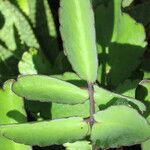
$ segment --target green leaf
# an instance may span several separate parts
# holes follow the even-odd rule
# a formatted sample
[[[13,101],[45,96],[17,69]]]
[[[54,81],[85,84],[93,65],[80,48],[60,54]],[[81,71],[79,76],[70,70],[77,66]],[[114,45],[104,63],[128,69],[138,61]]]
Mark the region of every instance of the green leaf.
[[[31,74],[49,74],[51,70],[51,66],[50,64],[44,56],[41,51],[35,50],[37,49],[30,48],[28,52],[24,52],[22,58],[22,59],[19,63],[18,65],[20,74],[24,75]]]
[[[13,80],[9,80],[3,85],[3,89],[0,89],[0,124],[4,124],[17,123],[22,123],[27,121],[26,116],[25,110],[22,108],[24,107],[23,100],[21,97],[19,97],[12,92],[11,90],[11,86],[14,81]],[[0,149],[5,150],[31,150],[31,147],[19,144],[16,143],[5,138],[1,136],[0,137]]]
[[[62,104],[53,103],[51,109],[51,113],[52,119],[64,118],[71,117],[79,117],[86,118],[90,116],[89,108],[90,106],[89,101],[88,99],[85,103],[81,104],[72,105]],[[96,113],[98,110],[99,112],[99,109],[97,105],[95,104]]]
[[[53,119],[63,118],[72,117],[79,117],[86,118],[90,116],[89,111],[89,101],[84,102],[86,103],[73,105],[61,104],[53,103],[51,109],[52,120]]]
[[[91,138],[94,143],[96,143],[97,146],[103,149],[120,147],[121,146],[128,146],[141,143],[141,142],[146,140],[146,139],[150,138],[150,127],[146,120],[135,110],[126,106],[113,106],[103,111],[98,112],[94,117],[96,122],[93,127],[92,130],[92,134]]]
[[[28,0],[9,0],[13,3],[16,3],[23,12],[27,15],[29,15],[30,12]]]
[[[96,8],[95,13],[97,40],[97,42],[99,50],[98,50],[100,55],[104,56],[106,55],[107,60],[103,63],[101,63],[103,70],[104,71],[100,72],[100,73],[106,76],[108,82],[111,86],[116,87],[119,83],[124,81],[131,76],[132,72],[137,68],[141,61],[140,57],[141,58],[144,52],[146,44],[145,39],[145,33],[144,29],[142,25],[138,23],[127,14],[122,12],[121,9],[121,0],[113,0],[109,1],[108,5],[100,5]],[[111,69],[108,72],[107,65],[109,65]],[[97,76],[101,76],[103,75],[99,75]]]
[[[78,141],[74,143],[65,143],[64,145],[66,148],[66,150],[92,150],[92,145],[91,147],[90,142],[86,141]]]
[[[89,134],[89,125],[85,122],[84,122],[82,118],[77,118],[73,117],[75,118],[62,119],[50,121],[39,122],[35,123],[21,124],[1,126],[0,129],[0,133],[7,138],[12,140],[16,142],[28,145],[33,145],[46,146],[56,144],[63,144],[67,142],[74,142],[78,140],[83,139]]]
[[[25,76],[19,77],[17,81],[15,82],[14,83],[12,88],[14,92],[18,94],[20,96],[24,97],[29,100],[38,100],[44,102],[44,101],[49,102],[61,103],[70,104],[76,104],[85,102],[88,98],[88,92],[85,90],[81,89],[78,87],[69,83],[53,78],[47,76],[37,75],[29,75]]]
[[[148,141],[143,142],[141,146],[142,150],[149,150],[150,146],[150,140],[146,140]]]
[[[4,83],[3,88],[4,89],[0,89],[0,113],[1,111],[0,119],[0,123],[2,124],[15,123],[17,122],[22,123],[27,121],[26,118],[26,114],[24,108],[23,110],[24,106],[23,99],[15,94],[11,91],[11,87],[14,82],[14,80],[8,80],[8,81]]]
[[[90,116],[89,111],[89,100],[88,100],[82,104],[71,105],[63,104],[52,103],[51,109],[51,113],[52,119],[62,118],[71,117],[75,116],[78,117],[86,118]],[[66,81],[82,88],[85,88],[87,85],[86,81],[81,80],[75,73],[71,72],[65,72],[64,74],[60,75],[54,75],[50,76],[61,80]],[[95,103],[96,113],[99,109],[98,107]]]
[[[142,82],[141,80],[139,87],[137,88],[136,95],[139,99],[143,100],[148,103],[146,103],[147,109],[147,110],[144,115],[145,115],[146,118],[149,123],[150,123],[150,102],[149,104],[150,100],[150,80],[143,80]],[[150,142],[150,140],[146,140],[148,141],[143,142],[141,146],[142,148],[142,150],[149,150]]]
[[[130,4],[135,0],[123,0],[122,3],[122,7],[126,7],[130,6]]]
[[[61,0],[60,7],[60,24],[61,24],[60,28],[61,34],[63,41],[64,49],[73,68],[81,78],[90,82],[94,82],[96,80],[97,74],[97,56],[95,39],[94,18],[94,17],[90,0],[71,0],[65,1],[67,0]]]
[[[16,48],[14,33],[14,24],[17,29],[19,33],[21,41],[25,44],[30,47],[39,48],[39,45],[37,40],[34,34],[30,25],[26,19],[18,9],[15,5],[12,4],[8,1],[1,1],[0,10],[1,12],[4,16],[6,20],[6,23],[1,32],[0,37],[5,42],[9,49],[13,50],[17,49]],[[11,15],[11,19],[10,17]]]
[[[122,104],[122,102],[129,106],[135,107],[136,108],[142,112],[142,113],[147,110],[146,109],[145,105],[141,102],[131,97],[124,96],[116,93],[112,92],[100,87],[96,86],[94,86],[95,94],[94,96],[96,104],[103,108],[104,106],[106,106],[104,107],[109,106],[113,104],[116,105],[114,104],[119,104],[121,102]]]

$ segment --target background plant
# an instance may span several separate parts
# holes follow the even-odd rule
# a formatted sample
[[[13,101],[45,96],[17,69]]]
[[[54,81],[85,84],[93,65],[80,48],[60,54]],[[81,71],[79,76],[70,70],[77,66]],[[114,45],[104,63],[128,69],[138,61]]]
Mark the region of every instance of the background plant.
[[[149,69],[149,16],[148,1],[116,0],[95,0],[91,1],[93,7],[94,15],[93,14],[89,1],[69,0],[61,0],[60,16],[58,13],[59,2],[50,1],[34,0],[30,1],[26,0],[0,0],[0,74],[1,86],[4,82],[3,88],[0,93],[0,124],[20,123],[34,121],[39,121],[41,122],[14,125],[0,126],[1,142],[0,147],[4,149],[30,149],[32,147],[14,143],[17,142],[24,144],[33,145],[47,146],[56,144],[59,145],[63,144],[66,149],[91,149],[91,144],[99,148],[116,148],[122,146],[128,146],[136,144],[141,144],[142,149],[147,150],[149,147],[149,140],[145,141],[150,137],[149,126],[145,119],[149,122],[149,92],[150,88],[148,79],[150,78]],[[28,115],[27,118],[24,110],[22,110],[23,104],[22,98],[18,97],[17,94],[25,98],[25,109]],[[20,77],[16,81],[10,80],[4,83],[7,79],[16,78],[19,74],[28,76]],[[96,103],[94,107],[93,102],[89,105],[89,97],[92,102],[93,96]],[[37,74],[48,75],[49,77],[39,75],[37,76],[31,74]],[[56,147],[46,147],[45,149],[51,149]],[[93,126],[93,116],[96,122]],[[60,38],[59,25],[60,24],[61,37]],[[95,31],[96,28],[96,44],[94,29]],[[95,29],[94,28],[94,20],[93,15],[95,18]],[[58,121],[54,119],[65,118]],[[49,119],[53,121],[40,121]],[[142,104],[139,100],[145,100]],[[13,94],[12,89],[17,95]],[[60,146],[55,149],[61,149]],[[64,45],[64,50],[61,46]],[[66,58],[67,53],[68,59]]]

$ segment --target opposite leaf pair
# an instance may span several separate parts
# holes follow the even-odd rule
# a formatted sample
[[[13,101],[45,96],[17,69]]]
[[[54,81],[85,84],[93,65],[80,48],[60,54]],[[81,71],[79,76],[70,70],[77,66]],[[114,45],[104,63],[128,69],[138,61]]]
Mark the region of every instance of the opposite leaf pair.
[[[44,146],[56,144],[63,144],[69,142],[73,142],[84,139],[88,139],[88,136],[90,136],[90,140],[98,147],[104,148],[117,147],[124,145],[130,145],[142,142],[150,137],[150,128],[148,124],[142,116],[134,109],[129,107],[130,105],[126,106],[120,105],[112,106],[102,111],[97,112],[94,116],[95,122],[91,130],[89,124],[80,117],[73,117],[66,119],[61,119],[50,121],[46,121],[34,123],[3,125],[0,126],[0,133],[5,137],[13,140],[20,143],[32,145],[37,145]],[[63,98],[69,96],[70,88],[74,87],[78,88],[77,93],[81,93],[83,90],[69,83],[56,79],[50,77],[35,75],[30,76],[24,76],[20,77],[17,81],[12,84],[12,90],[23,97],[27,97],[33,100],[47,100],[53,101],[53,97],[56,100],[61,97],[60,103],[63,102]],[[106,99],[106,105],[108,101],[108,97],[113,97],[114,93],[101,88],[99,88],[99,92],[103,94],[103,99]],[[56,98],[53,92],[53,88],[58,89],[61,84],[66,86],[60,90],[55,90]],[[49,94],[48,100],[44,98],[46,97],[41,97],[41,95],[46,95],[47,91]],[[139,107],[144,106],[140,101],[139,103]],[[51,84],[44,84],[48,82],[53,81]],[[74,95],[76,92],[73,88]],[[84,89],[83,93],[87,93]],[[127,98],[127,102],[129,97],[124,97]],[[79,94],[80,96],[83,94]],[[71,98],[69,102],[71,102]]]

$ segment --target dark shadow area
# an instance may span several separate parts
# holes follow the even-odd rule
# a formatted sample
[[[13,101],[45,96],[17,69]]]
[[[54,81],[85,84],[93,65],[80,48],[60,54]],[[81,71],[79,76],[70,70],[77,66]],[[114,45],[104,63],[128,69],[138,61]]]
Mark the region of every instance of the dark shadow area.
[[[48,1],[50,6],[52,10],[52,13],[54,17],[54,21],[56,26],[57,34],[57,38],[58,42],[59,50],[63,50],[63,46],[61,36],[59,30],[59,2],[61,1],[48,0],[50,1]]]
[[[64,150],[66,149],[62,146],[58,146],[54,145],[55,146],[43,147],[34,146],[34,150]]]
[[[134,145],[136,146],[124,147],[124,149],[122,150],[141,150],[141,145]]]
[[[97,41],[100,46],[101,44],[101,51],[99,48],[99,61],[100,73],[101,74],[97,75],[101,77],[98,77],[100,81],[99,81],[102,86],[105,86],[106,82],[106,69],[107,57],[106,50],[109,45],[110,44],[113,32],[114,22],[114,5],[113,1],[109,1],[109,3],[102,4],[98,6],[95,9],[95,22]]]
[[[118,8],[117,3],[114,10],[114,2],[116,2],[112,0],[104,4],[102,4],[96,7],[95,12],[95,22],[97,38],[98,47],[98,51],[99,55],[98,56],[99,60],[98,81],[100,85],[104,87],[106,86],[110,89],[114,89],[121,83],[130,78],[131,80],[133,72],[138,68],[138,67],[142,61],[142,57],[144,53],[145,49],[142,47],[134,45],[128,44],[121,44],[116,42],[112,42],[112,36],[118,36],[116,32],[121,32],[119,28],[118,31],[114,32],[114,23],[117,23],[114,21],[116,14],[114,13],[120,13]],[[141,80],[142,74],[137,74],[136,78]],[[118,18],[118,22],[122,20],[119,20]],[[114,12],[117,11],[119,12]],[[109,70],[109,75],[108,73]]]
[[[83,80],[67,80],[67,82],[68,82],[75,85],[79,87],[83,87],[83,88],[87,87],[87,82]]]
[[[51,65],[45,56],[41,51],[36,51],[35,53],[35,49],[32,50],[31,48],[30,51],[34,51],[32,52],[37,54],[33,54],[32,57],[33,62],[35,70],[36,69],[38,73],[39,74],[48,75],[52,74],[52,66]]]
[[[47,57],[48,58],[50,58],[50,62],[53,64],[55,59],[57,55],[59,50],[58,49],[57,37],[52,37],[50,34],[50,29],[48,21],[49,21],[51,20],[47,20],[47,16],[46,11],[48,11],[48,10],[45,8],[50,6],[47,6],[47,1],[39,0],[38,0],[36,4],[36,13],[37,11],[36,18],[36,23],[35,32],[37,36],[42,49],[44,53]],[[51,12],[47,12],[49,13]]]
[[[43,102],[33,101],[25,100],[25,107],[28,113],[32,118],[33,120],[37,120],[39,118],[43,118],[44,120],[51,119],[51,103]]]
[[[19,123],[23,123],[27,121],[26,116],[18,111],[19,110],[12,110],[8,112],[7,115],[8,117],[14,119],[15,121]]]
[[[2,29],[5,23],[5,19],[2,13],[0,11],[0,29]]]
[[[108,76],[108,82],[111,87],[116,86],[121,82],[125,81],[128,78],[126,77],[130,77],[135,68],[137,68],[140,64],[141,60],[140,60],[144,52],[144,48],[140,47],[141,46],[136,46],[127,44],[111,43],[109,47],[110,49],[108,58],[109,62],[108,60],[109,65],[111,68],[110,72]]]
[[[54,74],[62,74],[67,71],[72,71],[72,69],[71,65],[68,60],[66,56],[65,56],[63,51],[61,51],[58,55],[55,60],[55,65],[54,63],[53,69],[52,69]]]
[[[148,93],[148,89],[145,87],[141,85],[140,84],[136,90],[136,98],[140,100],[145,100],[146,96],[150,93]]]

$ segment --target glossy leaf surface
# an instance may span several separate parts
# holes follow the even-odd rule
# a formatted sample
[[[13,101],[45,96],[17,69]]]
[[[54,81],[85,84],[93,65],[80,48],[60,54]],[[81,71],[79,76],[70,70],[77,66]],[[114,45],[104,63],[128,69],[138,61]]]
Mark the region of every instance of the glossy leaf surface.
[[[103,111],[101,111],[96,114],[95,115],[95,119],[96,123],[94,125],[92,130],[92,134],[91,138],[94,143],[96,143],[97,146],[103,148],[101,149],[110,148],[114,148],[122,146],[128,146],[140,143],[145,140],[149,138],[150,138],[150,127],[146,120],[139,114],[136,110],[126,106],[113,106]]]
[[[96,47],[95,36],[94,21],[94,17],[90,0],[61,0],[60,7],[60,28],[61,34],[63,41],[64,49],[73,68],[81,78],[90,82],[94,82],[96,80],[97,72],[97,56]]]
[[[18,78],[18,80],[14,83],[12,88],[14,92],[20,96],[24,97],[29,100],[36,100],[50,102],[61,103],[72,104],[76,104],[85,102],[88,98],[88,92],[85,90],[81,89],[76,86],[66,82],[53,78],[47,76],[35,75],[26,75],[28,76],[23,76]]]
[[[21,143],[29,145],[35,145],[44,146],[56,144],[63,144],[67,142],[74,142],[81,139],[85,138],[89,133],[89,127],[87,123],[82,120],[84,119],[80,118],[70,118],[68,119],[64,119],[49,121],[40,122],[34,123],[22,124],[18,124],[2,126],[0,128],[0,134],[6,137],[7,138],[19,143]]]

